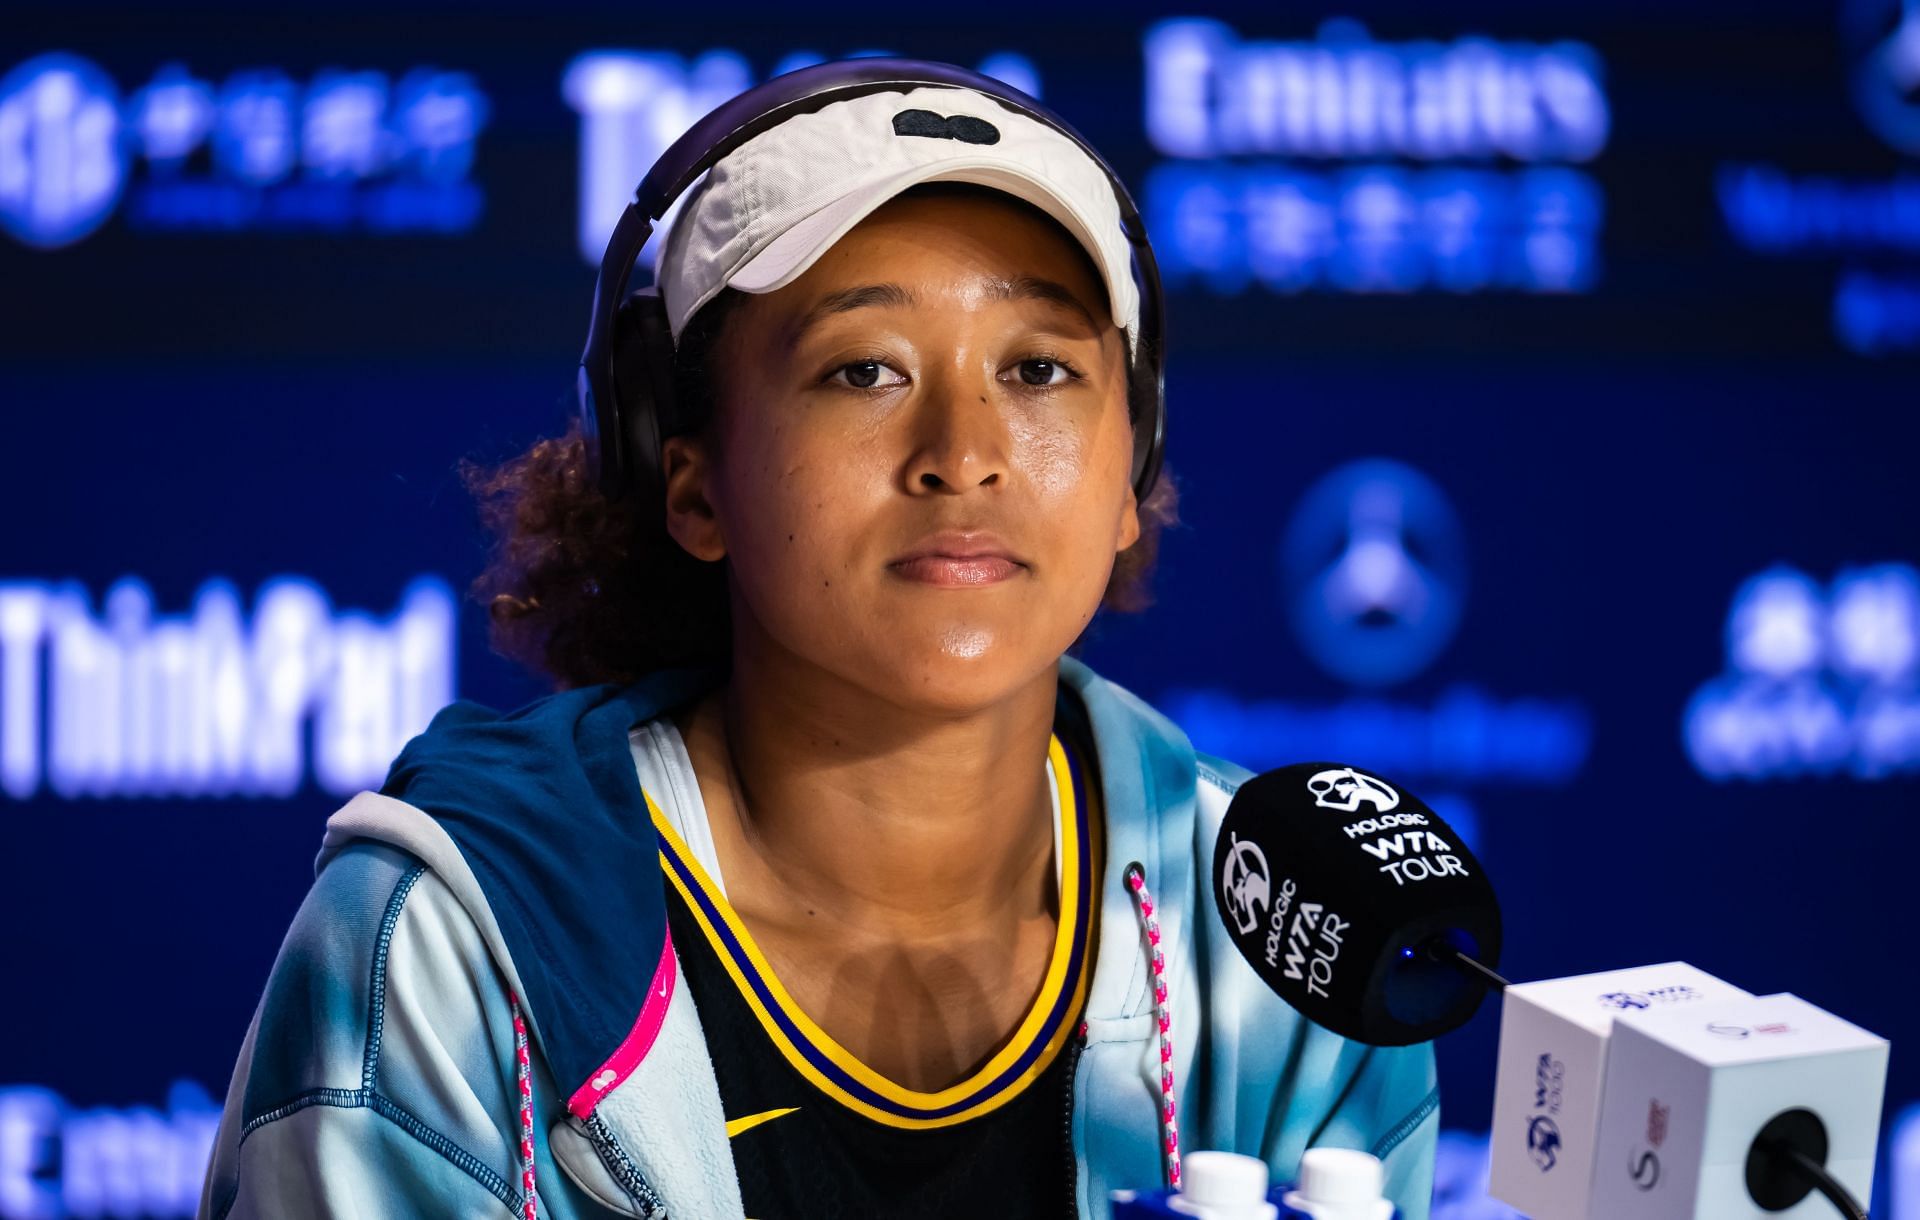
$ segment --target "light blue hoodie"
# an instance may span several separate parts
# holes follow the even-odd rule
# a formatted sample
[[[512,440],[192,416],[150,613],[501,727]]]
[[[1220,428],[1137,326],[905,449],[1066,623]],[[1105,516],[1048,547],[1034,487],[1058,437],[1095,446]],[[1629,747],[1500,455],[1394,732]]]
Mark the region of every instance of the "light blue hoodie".
[[[240,1051],[199,1210],[202,1219],[499,1215],[569,1217],[629,1216],[740,1220],[743,1212],[712,1063],[665,924],[658,840],[643,797],[628,732],[721,680],[715,671],[674,670],[633,684],[566,691],[502,715],[466,702],[447,708],[397,759],[381,793],[362,792],[329,819],[312,888],[288,932]],[[1151,953],[1123,874],[1137,861],[1158,911],[1180,1148],[1232,1150],[1264,1157],[1278,1178],[1290,1178],[1307,1146],[1358,1147],[1385,1160],[1387,1191],[1407,1220],[1426,1220],[1439,1122],[1432,1047],[1366,1048],[1302,1020],[1270,992],[1232,946],[1209,891],[1215,835],[1245,769],[1196,752],[1178,726],[1072,657],[1061,658],[1062,698],[1078,697],[1090,722],[1107,826],[1099,921],[1081,1050],[1063,1123],[1078,1163],[1071,1205],[1063,1182],[1061,1215],[1106,1220],[1110,1190],[1162,1186],[1162,1052]],[[994,1184],[981,1182],[987,1215]]]

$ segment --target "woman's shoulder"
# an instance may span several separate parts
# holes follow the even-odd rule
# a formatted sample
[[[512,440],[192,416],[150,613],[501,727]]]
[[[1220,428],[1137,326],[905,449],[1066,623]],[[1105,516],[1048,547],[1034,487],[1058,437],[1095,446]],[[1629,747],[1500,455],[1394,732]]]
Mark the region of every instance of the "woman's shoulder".
[[[435,887],[430,881],[417,902],[413,895],[430,872],[418,856],[394,845],[369,839],[354,839],[327,856],[294,914],[268,981],[268,1001],[294,987],[323,993],[306,997],[311,1012],[346,1016],[353,1007],[364,1008],[376,960],[385,952],[404,910],[426,906]]]
[[[249,1054],[243,1054],[238,1117],[247,1132],[313,1104],[372,1104],[373,1093],[405,1068],[393,1048],[415,1044],[417,1029],[471,1030],[491,1023],[489,1008],[505,999],[481,933],[450,887],[418,857],[390,844],[357,838],[330,854],[294,914],[261,993]],[[461,1066],[479,1080],[498,1075],[491,1064],[478,1061]]]
[[[469,979],[492,974],[488,950],[473,919],[448,884],[418,856],[390,843],[354,838],[328,857],[295,913],[270,972],[262,1000],[262,1022],[288,1034],[313,1038],[322,1055],[298,1054],[298,1061],[307,1066],[329,1060],[361,1060],[373,1052],[367,1043],[389,992],[396,987],[426,995],[438,993],[453,976]]]
[[[441,1198],[475,1215],[493,1199],[513,1205],[518,1105],[514,1026],[519,1014],[473,919],[440,875],[420,858],[391,844],[357,838],[329,853],[291,921],[238,1057],[204,1190],[201,1214],[240,1217],[303,1214],[384,1214],[390,1197]]]

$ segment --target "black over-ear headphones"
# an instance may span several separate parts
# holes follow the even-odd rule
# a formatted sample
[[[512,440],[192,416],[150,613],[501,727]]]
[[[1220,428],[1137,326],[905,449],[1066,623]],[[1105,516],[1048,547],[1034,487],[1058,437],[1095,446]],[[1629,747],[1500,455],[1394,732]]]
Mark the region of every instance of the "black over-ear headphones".
[[[1123,229],[1131,245],[1142,293],[1137,358],[1151,363],[1151,387],[1130,399],[1135,437],[1133,486],[1143,502],[1159,476],[1164,434],[1163,307],[1158,269],[1137,207],[1119,177],[1077,131],[1030,96],[995,79],[947,63],[878,57],[830,62],[786,73],[732,98],[703,117],[669,147],[649,171],[616,224],[599,269],[587,341],[576,380],[577,407],[596,481],[608,497],[634,496],[652,511],[663,511],[664,487],[660,470],[661,443],[674,427],[673,341],[665,308],[655,285],[625,295],[626,283],[655,224],[697,177],[748,140],[792,117],[856,95],[949,85],[976,91],[1071,138],[1107,175],[1118,202]]]

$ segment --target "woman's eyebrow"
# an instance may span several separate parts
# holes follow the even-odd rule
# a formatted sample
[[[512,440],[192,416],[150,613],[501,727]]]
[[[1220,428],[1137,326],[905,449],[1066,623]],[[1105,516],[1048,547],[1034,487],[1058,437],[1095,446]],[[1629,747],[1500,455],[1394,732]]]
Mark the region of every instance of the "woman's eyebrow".
[[[788,346],[796,345],[808,330],[828,316],[870,306],[880,305],[912,307],[918,303],[913,293],[899,284],[889,282],[852,287],[828,293],[813,305],[788,331]]]
[[[789,346],[796,345],[808,330],[828,316],[871,306],[917,306],[919,300],[910,290],[896,283],[887,282],[853,287],[828,293],[813,305],[789,331]],[[988,299],[998,301],[1037,299],[1059,304],[1078,314],[1096,333],[1101,327],[1086,305],[1065,285],[1042,277],[1023,275],[1010,280],[994,280],[988,286]]]
[[[1011,281],[996,281],[990,290],[990,299],[999,300],[1036,299],[1050,301],[1064,306],[1079,314],[1089,327],[1097,332],[1101,329],[1091,310],[1065,285],[1042,277],[1023,275]]]

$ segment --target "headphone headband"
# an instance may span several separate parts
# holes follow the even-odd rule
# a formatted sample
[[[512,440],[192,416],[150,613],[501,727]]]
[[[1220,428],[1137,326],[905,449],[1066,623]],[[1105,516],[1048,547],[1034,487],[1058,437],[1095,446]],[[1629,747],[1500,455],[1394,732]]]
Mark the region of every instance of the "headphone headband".
[[[609,497],[635,493],[662,509],[659,465],[662,418],[671,407],[673,340],[655,288],[625,296],[625,286],[656,223],[701,174],[746,142],[790,118],[850,97],[929,86],[967,88],[1056,130],[1074,142],[1105,173],[1115,193],[1122,223],[1142,284],[1138,358],[1152,362],[1153,393],[1133,405],[1136,443],[1133,479],[1136,495],[1143,501],[1158,478],[1164,439],[1164,307],[1158,270],[1137,206],[1111,166],[1071,125],[1020,90],[980,73],[937,61],[875,57],[825,63],[784,74],[731,98],[697,121],[664,152],[642,180],[614,228],[597,274],[587,339],[576,378],[577,405],[596,481]],[[625,384],[615,377],[616,333],[631,309],[645,369]]]

